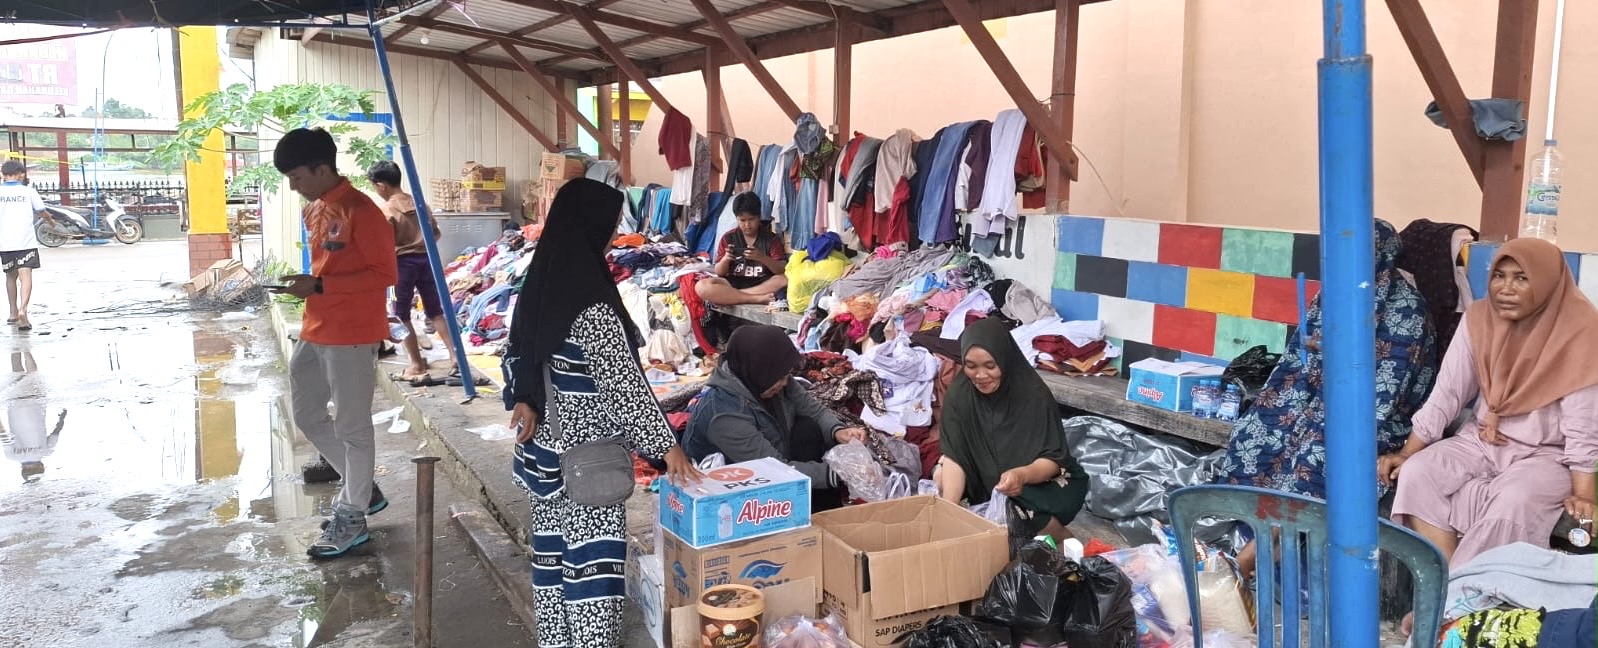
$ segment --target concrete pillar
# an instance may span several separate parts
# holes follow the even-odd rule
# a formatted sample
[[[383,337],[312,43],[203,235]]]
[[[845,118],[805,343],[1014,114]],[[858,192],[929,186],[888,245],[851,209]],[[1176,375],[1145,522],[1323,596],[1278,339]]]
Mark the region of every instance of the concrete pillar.
[[[226,202],[224,137],[222,132],[216,130],[205,139],[197,162],[190,161],[185,164],[188,210],[190,222],[189,241],[190,276],[197,275],[217,261],[232,258],[231,238],[228,228]],[[185,27],[178,30],[178,58],[180,66],[180,95],[182,103],[186,105],[201,96],[220,89],[220,63],[216,27]]]

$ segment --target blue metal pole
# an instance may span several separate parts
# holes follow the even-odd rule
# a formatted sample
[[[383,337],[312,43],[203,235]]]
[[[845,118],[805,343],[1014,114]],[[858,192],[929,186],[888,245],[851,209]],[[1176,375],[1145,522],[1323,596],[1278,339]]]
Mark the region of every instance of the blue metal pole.
[[[1319,61],[1319,107],[1322,294],[1326,419],[1326,471],[1330,549],[1328,556],[1329,591],[1336,614],[1330,615],[1330,635],[1333,648],[1375,648],[1379,645],[1378,612],[1379,591],[1374,390],[1373,195],[1371,58],[1366,52],[1365,0],[1324,0],[1324,58]]]
[[[392,75],[383,35],[372,4],[368,1],[368,14],[373,24],[368,31],[373,41],[377,59],[389,99],[395,133],[398,139],[401,160],[416,205],[421,231],[427,233],[432,231],[432,217],[426,202],[404,125],[398,96]],[[462,340],[460,325],[444,274],[436,241],[430,236],[423,235],[423,239],[437,290],[442,304],[446,305],[447,334],[453,342],[456,361],[467,400],[476,399],[477,391]]]

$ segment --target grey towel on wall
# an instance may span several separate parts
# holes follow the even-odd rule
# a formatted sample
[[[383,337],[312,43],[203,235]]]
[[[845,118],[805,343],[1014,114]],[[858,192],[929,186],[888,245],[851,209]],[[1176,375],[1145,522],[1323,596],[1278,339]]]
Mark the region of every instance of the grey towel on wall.
[[[1469,101],[1476,133],[1479,137],[1490,140],[1515,141],[1524,138],[1527,125],[1525,117],[1525,103],[1517,100],[1491,98]],[[1444,128],[1448,127],[1438,103],[1433,100],[1426,108],[1426,116],[1437,125]]]

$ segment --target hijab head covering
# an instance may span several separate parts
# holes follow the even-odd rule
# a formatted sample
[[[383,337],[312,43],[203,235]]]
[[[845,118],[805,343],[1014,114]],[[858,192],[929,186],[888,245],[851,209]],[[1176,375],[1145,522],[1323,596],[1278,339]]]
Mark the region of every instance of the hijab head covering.
[[[1514,260],[1526,272],[1531,288],[1528,315],[1513,321],[1500,316],[1489,299],[1478,300],[1469,307],[1466,315],[1476,371],[1488,412],[1481,426],[1496,429],[1499,418],[1530,413],[1576,391],[1598,383],[1598,374],[1583,363],[1598,355],[1598,311],[1580,291],[1558,246],[1540,239],[1522,238],[1506,242],[1496,253],[1491,268],[1495,269],[1505,260]]]
[[[1324,499],[1326,495],[1325,469],[1326,407],[1323,390],[1327,373],[1323,353],[1324,324],[1321,295],[1310,306],[1300,333],[1289,338],[1287,347],[1244,415],[1236,421],[1216,478],[1217,482],[1260,487]],[[1404,278],[1399,268],[1405,246],[1391,224],[1376,219],[1373,232],[1375,348],[1375,441],[1379,455],[1399,450],[1411,434],[1413,415],[1424,405],[1435,381],[1439,346],[1421,292]]]
[[[966,473],[966,498],[973,502],[985,502],[1004,471],[1028,465],[1040,458],[1052,459],[1073,476],[1082,475],[1081,469],[1067,451],[1065,437],[1055,398],[1002,323],[994,318],[986,318],[967,327],[960,337],[962,363],[973,348],[981,348],[992,356],[1001,371],[999,386],[993,394],[981,394],[962,370],[958,372],[946,395],[940,441],[943,454],[956,462]]]
[[[514,402],[528,403],[542,413],[545,398],[543,366],[565,341],[577,316],[596,303],[609,304],[618,316],[634,349],[644,346],[644,340],[630,320],[610,274],[605,252],[620,218],[623,196],[619,191],[597,180],[575,178],[563,186],[554,198],[541,237],[520,290],[509,339],[512,395]]]
[[[783,329],[768,325],[751,324],[737,328],[730,337],[722,360],[731,372],[756,399],[761,399],[762,395],[782,379],[790,375],[800,364],[802,357]]]

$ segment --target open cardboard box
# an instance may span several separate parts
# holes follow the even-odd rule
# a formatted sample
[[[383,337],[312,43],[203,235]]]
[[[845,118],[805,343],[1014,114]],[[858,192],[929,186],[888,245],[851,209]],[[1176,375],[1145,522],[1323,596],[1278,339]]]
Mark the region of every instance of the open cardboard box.
[[[1009,559],[1008,531],[955,504],[933,496],[920,496],[844,508],[813,515],[813,524],[822,529],[823,583],[828,606],[845,617],[850,639],[864,646],[891,645],[935,616],[965,602],[981,598]]]
[[[766,608],[761,624],[762,631],[774,623],[788,617],[799,615],[815,618],[817,609],[814,599],[815,584],[812,578],[807,577],[761,590]],[[673,608],[670,613],[667,631],[671,636],[669,645],[673,648],[701,648],[701,637],[697,605],[687,605]]]

